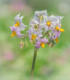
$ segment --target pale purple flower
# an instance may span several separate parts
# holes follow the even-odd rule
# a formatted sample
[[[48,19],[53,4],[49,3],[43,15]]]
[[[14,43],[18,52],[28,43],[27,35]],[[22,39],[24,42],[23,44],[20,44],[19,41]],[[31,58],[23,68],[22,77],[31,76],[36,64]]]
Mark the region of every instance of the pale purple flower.
[[[48,15],[46,10],[42,10],[44,11],[35,11],[34,18],[36,20],[40,23],[43,23],[45,19],[47,16]]]
[[[14,26],[10,27],[10,28],[12,32],[12,37],[16,36],[20,38],[23,37],[24,37],[24,33],[21,32],[24,31],[26,27],[27,26],[22,23],[23,16],[19,16],[21,15],[19,13],[15,18],[15,22]]]
[[[48,39],[44,38],[41,39],[37,41],[35,46],[36,48],[40,48],[41,44],[42,43],[47,44],[48,43]]]

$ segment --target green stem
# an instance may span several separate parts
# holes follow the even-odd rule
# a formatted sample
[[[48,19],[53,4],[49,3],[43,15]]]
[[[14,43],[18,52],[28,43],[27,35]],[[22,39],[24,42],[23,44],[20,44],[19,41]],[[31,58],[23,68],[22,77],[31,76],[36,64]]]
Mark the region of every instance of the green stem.
[[[37,48],[34,49],[34,54],[32,66],[32,71],[31,72],[33,76],[35,65],[37,54]]]

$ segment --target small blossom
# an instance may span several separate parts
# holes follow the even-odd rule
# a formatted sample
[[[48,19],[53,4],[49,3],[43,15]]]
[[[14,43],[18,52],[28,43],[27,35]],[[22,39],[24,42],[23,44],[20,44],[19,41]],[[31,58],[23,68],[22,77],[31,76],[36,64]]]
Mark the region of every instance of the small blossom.
[[[36,48],[41,48],[39,47],[45,48],[45,44],[49,43],[48,42],[48,39],[44,38],[36,42]]]
[[[48,42],[48,39],[44,38],[40,40],[41,42],[41,47],[44,48],[45,48],[45,44],[49,43]]]
[[[34,15],[34,19],[38,21],[40,23],[42,23],[45,19],[45,18],[47,15],[47,11],[45,10],[43,11],[36,11]]]
[[[37,40],[41,38],[42,36],[42,31],[39,23],[37,23],[39,22],[33,19],[30,23],[30,27],[31,26],[28,31],[30,40]]]
[[[12,32],[11,37],[17,36],[16,35],[16,28],[13,26],[14,27],[10,27],[10,28]]]

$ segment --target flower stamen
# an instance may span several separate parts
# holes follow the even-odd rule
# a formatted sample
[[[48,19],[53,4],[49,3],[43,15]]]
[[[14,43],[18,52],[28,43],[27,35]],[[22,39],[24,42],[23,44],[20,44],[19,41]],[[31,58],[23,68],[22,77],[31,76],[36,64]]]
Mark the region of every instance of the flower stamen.
[[[11,37],[13,37],[17,34],[16,33],[14,30],[11,35]]]
[[[20,26],[20,22],[18,20],[15,25],[15,27],[19,27]]]
[[[64,32],[64,29],[60,28],[60,32]]]
[[[47,21],[46,24],[49,28],[51,25],[51,21]]]
[[[32,35],[31,39],[34,40],[36,39],[37,35],[33,34]]]
[[[60,30],[60,29],[57,25],[55,29],[58,31]]]
[[[44,48],[45,48],[45,43],[41,43],[41,47]]]

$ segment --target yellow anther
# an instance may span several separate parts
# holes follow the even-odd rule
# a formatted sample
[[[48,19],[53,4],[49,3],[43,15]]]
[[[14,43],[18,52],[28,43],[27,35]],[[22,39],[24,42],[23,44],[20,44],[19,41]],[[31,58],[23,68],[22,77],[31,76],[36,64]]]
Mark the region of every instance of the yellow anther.
[[[32,38],[30,39],[35,40],[37,36],[38,35],[33,34],[32,33]]]
[[[64,29],[60,28],[60,32],[64,32]]]
[[[51,25],[51,21],[47,21],[46,24],[49,28]]]
[[[11,37],[13,37],[17,34],[16,33],[14,30],[11,35]]]
[[[55,29],[59,31],[60,29],[57,25]]]
[[[19,27],[20,26],[20,22],[18,20],[15,25],[15,27]]]
[[[45,48],[45,43],[41,43],[41,47],[44,48]]]

